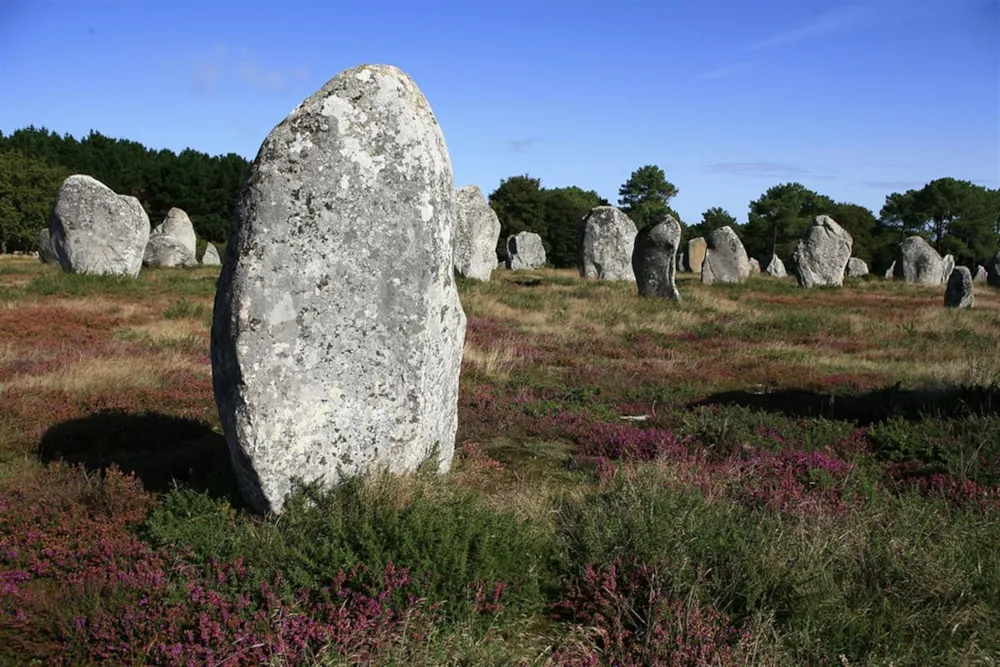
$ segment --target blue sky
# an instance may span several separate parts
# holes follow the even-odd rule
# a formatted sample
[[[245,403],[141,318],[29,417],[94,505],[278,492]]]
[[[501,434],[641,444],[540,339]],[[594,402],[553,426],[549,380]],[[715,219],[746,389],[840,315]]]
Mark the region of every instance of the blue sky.
[[[476,183],[488,194],[504,177],[527,173],[551,187],[577,185],[616,202],[618,186],[640,165],[658,164],[680,191],[672,203],[686,222],[697,222],[705,208],[722,205],[744,222],[749,202],[773,185],[794,180],[836,199],[862,204],[877,213],[887,194],[948,175],[1000,188],[1000,11],[995,0],[869,0],[865,2],[727,0],[618,2],[542,0],[519,2],[405,0],[353,2],[172,1],[0,0],[0,129],[7,133],[31,123],[79,136],[92,129],[159,148],[192,148],[213,154],[235,152],[252,159],[265,136],[299,102],[340,71],[364,63],[394,64],[412,76],[429,100],[445,133],[457,185]]]

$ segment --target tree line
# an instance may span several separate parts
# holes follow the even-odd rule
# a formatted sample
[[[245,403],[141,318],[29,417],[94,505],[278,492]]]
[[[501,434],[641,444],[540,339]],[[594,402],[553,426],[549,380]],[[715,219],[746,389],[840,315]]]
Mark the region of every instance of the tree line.
[[[838,201],[793,182],[775,185],[749,204],[747,221],[743,224],[721,207],[708,208],[697,221],[682,221],[669,204],[679,191],[658,165],[645,165],[635,170],[619,188],[617,203],[641,228],[660,221],[668,212],[684,224],[683,242],[726,225],[733,227],[751,256],[766,264],[774,252],[787,261],[806,227],[820,214],[830,215],[854,236],[854,254],[879,271],[892,263],[896,245],[907,236],[921,234],[942,254],[954,254],[957,263],[972,268],[987,261],[1000,249],[1000,192],[955,178],[939,178],[916,190],[890,193],[878,215],[859,205]],[[250,164],[237,154],[211,156],[191,149],[182,151],[154,150],[134,141],[108,137],[93,130],[82,139],[31,126],[6,136],[0,133],[0,246],[7,251],[36,250],[39,230],[47,226],[52,200],[65,177],[76,172],[91,175],[119,193],[137,197],[155,226],[172,206],[184,209],[191,217],[198,237],[217,242],[226,241],[238,196]],[[526,174],[504,179],[488,198],[502,225],[497,251],[502,258],[506,236],[527,230],[541,235],[549,262],[556,267],[575,267],[580,222],[593,207],[610,203],[595,192],[575,186],[546,189],[539,179]]]

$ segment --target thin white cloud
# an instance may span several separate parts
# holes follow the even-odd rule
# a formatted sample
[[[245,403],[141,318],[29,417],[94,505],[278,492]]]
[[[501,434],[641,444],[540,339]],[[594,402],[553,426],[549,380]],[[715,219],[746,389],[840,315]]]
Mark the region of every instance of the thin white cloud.
[[[237,49],[235,53],[225,44],[216,44],[211,50],[195,57],[191,63],[189,71],[190,83],[195,93],[203,96],[215,94],[224,85],[237,84],[281,94],[289,92],[296,83],[308,78],[308,69],[302,66],[286,70],[263,65],[257,55],[245,48]]]
[[[541,138],[535,137],[526,137],[528,138],[514,139],[507,142],[508,148],[512,153],[523,153],[536,144],[542,141]]]
[[[748,62],[741,62],[736,64],[703,73],[699,75],[699,79],[709,80],[721,78],[734,75],[748,70],[753,67],[753,64]]]
[[[872,22],[888,7],[891,12],[898,3],[885,3],[870,2],[863,4],[854,4],[836,8],[800,25],[758,41],[745,48],[747,52],[759,51],[788,45],[815,37],[837,33]]]
[[[837,180],[836,176],[829,172],[797,164],[760,161],[752,162],[730,162],[709,164],[702,167],[703,171],[710,173],[724,174],[754,178],[785,179],[808,178],[818,180]]]

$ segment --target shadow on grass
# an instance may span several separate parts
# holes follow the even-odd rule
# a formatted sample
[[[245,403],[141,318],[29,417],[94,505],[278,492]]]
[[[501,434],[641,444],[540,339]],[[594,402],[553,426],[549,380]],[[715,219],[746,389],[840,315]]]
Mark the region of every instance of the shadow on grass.
[[[49,427],[42,438],[37,452],[43,462],[62,461],[73,464],[82,464],[87,470],[102,471],[114,464],[124,472],[134,473],[148,491],[165,492],[177,485],[205,492],[217,498],[227,498],[235,504],[239,502],[236,480],[231,467],[225,439],[203,422],[159,413],[134,414],[111,409]]]
[[[731,391],[712,395],[690,406],[736,406],[779,414],[794,418],[821,418],[854,422],[860,426],[868,426],[893,417],[917,422],[928,417],[948,417],[968,414],[985,415],[1000,415],[1000,388],[961,388],[904,390],[895,386],[863,393],[837,395],[792,389],[758,393],[747,391]]]

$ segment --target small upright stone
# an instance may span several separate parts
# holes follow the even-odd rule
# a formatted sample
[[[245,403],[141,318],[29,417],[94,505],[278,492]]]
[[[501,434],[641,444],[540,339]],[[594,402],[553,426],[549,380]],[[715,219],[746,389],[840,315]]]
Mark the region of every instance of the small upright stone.
[[[221,259],[217,248],[213,243],[209,242],[206,246],[201,262],[202,266],[221,266]]]
[[[947,284],[951,275],[952,271],[954,271],[956,264],[954,256],[951,254],[947,254],[942,259],[942,283]]]
[[[952,308],[972,308],[974,304],[974,291],[973,280],[971,272],[967,267],[959,266],[954,269],[948,281],[944,299],[944,306]]]
[[[49,229],[52,246],[64,271],[96,275],[124,275],[136,277],[141,269],[143,257],[150,232],[149,218],[136,197],[120,195],[92,177],[84,175],[71,175],[62,183],[52,210]]]
[[[842,286],[845,269],[851,256],[853,241],[852,236],[830,216],[819,215],[807,229],[797,245],[793,255],[799,283],[802,287],[825,286]]]
[[[759,261],[755,258],[749,258],[750,272],[751,275],[761,274],[761,269]]]
[[[636,237],[638,231],[635,224],[623,211],[613,206],[599,206],[592,209],[580,224],[578,266],[581,277],[613,281],[635,281],[636,277],[634,273],[631,260]]]
[[[884,274],[884,279],[889,280],[894,278],[894,275],[896,263],[894,260]]]
[[[52,243],[50,233],[48,228],[40,229],[39,240],[39,259],[44,263],[54,263],[58,262],[58,257]]]
[[[974,282],[986,282],[988,275],[987,269],[982,265],[978,265],[976,273],[974,277]]]
[[[783,262],[777,254],[773,254],[771,260],[765,270],[770,276],[778,278],[783,278],[787,277],[787,273],[786,268]]]
[[[295,480],[333,484],[368,471],[410,472],[426,462],[442,472],[450,467],[456,434],[458,385],[466,321],[457,293],[453,265],[455,208],[452,166],[442,132],[425,97],[410,78],[394,66],[366,65],[340,73],[299,105],[266,137],[252,165],[239,199],[216,294],[211,348],[215,397],[241,491],[249,505],[260,512],[280,510]]]
[[[143,258],[143,266],[163,268],[188,267],[197,266],[197,261],[193,252],[181,241],[172,235],[160,233],[151,235],[148,242]]]
[[[848,262],[845,272],[845,277],[852,277],[856,278],[865,276],[869,274],[869,267],[864,261],[856,257],[851,257]]]
[[[924,285],[939,285],[943,282],[942,278],[944,270],[943,260],[936,250],[921,236],[914,235],[901,242],[897,247],[893,272],[893,276],[908,283]]]
[[[708,245],[705,237],[696,237],[688,241],[685,256],[685,267],[688,272],[697,273],[701,273]]]
[[[1000,287],[1000,250],[986,263],[987,281],[988,285],[995,287]]]
[[[176,207],[170,209],[163,221],[152,230],[151,237],[162,234],[171,236],[183,244],[190,252],[191,256],[196,256],[196,235],[191,220],[185,211]]]
[[[701,269],[701,283],[708,285],[719,283],[742,283],[749,277],[750,267],[749,259],[742,243],[732,228],[728,226],[724,226],[713,231],[708,238],[706,254]]]
[[[680,301],[680,296],[675,283],[676,258],[680,244],[681,228],[677,220],[668,214],[662,222],[639,231],[634,241],[634,249],[631,260],[637,283],[639,296],[651,296],[662,297]]]
[[[541,237],[536,233],[524,231],[508,237],[506,242],[507,254],[506,266],[510,270],[527,270],[539,268],[546,264],[546,255]]]
[[[501,228],[499,219],[486,200],[478,186],[472,185],[455,190],[457,220],[454,244],[454,262],[456,272],[463,277],[488,282],[496,265],[496,247]]]

